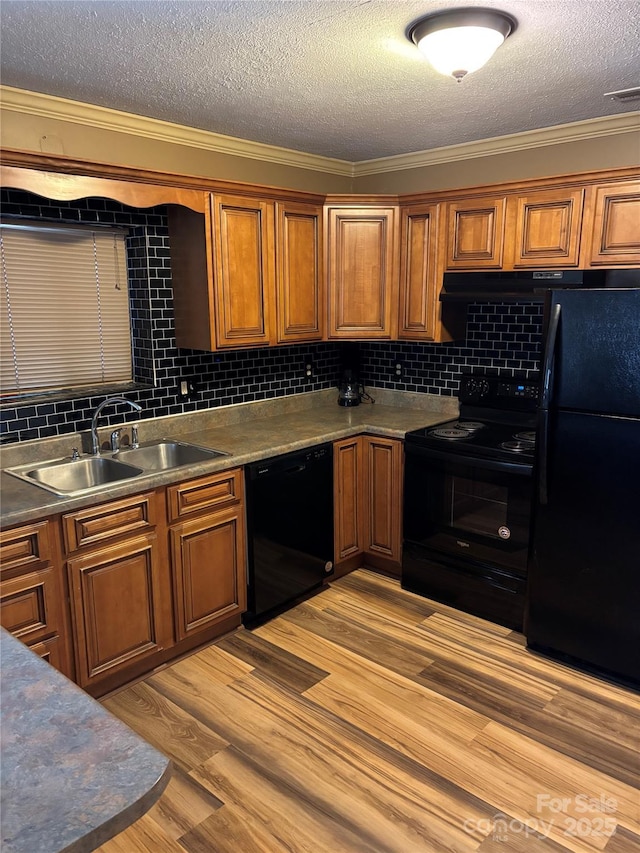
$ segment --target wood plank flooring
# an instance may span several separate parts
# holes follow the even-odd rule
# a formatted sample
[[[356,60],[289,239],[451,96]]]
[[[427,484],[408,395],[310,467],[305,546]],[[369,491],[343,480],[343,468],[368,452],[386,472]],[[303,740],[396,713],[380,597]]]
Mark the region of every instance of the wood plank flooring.
[[[175,774],[160,802],[132,827],[99,848],[100,853],[424,853],[431,851],[461,853],[640,852],[640,704],[637,694],[529,653],[519,634],[401,590],[398,582],[360,569],[319,594],[253,631],[240,631],[103,701],[105,706],[174,760]]]

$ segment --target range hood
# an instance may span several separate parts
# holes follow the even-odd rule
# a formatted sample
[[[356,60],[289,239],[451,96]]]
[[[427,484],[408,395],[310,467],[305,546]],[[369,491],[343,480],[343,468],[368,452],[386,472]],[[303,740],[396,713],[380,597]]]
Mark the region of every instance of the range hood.
[[[640,269],[606,270],[584,270],[506,271],[461,272],[445,273],[440,297],[440,301],[461,303],[478,302],[542,302],[546,291],[553,288],[597,288],[612,287],[617,288],[640,287]]]

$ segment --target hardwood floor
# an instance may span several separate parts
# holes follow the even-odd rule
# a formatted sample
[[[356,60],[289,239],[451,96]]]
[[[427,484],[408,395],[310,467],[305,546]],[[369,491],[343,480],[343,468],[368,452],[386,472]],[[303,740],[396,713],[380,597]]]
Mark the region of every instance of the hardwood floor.
[[[104,705],[174,760],[175,774],[160,802],[130,829],[98,848],[103,853],[355,853],[500,852],[604,851],[610,853],[640,851],[639,775],[640,705],[636,694],[527,652],[521,635],[401,590],[398,582],[360,569],[319,594],[253,631],[240,631],[105,700]]]

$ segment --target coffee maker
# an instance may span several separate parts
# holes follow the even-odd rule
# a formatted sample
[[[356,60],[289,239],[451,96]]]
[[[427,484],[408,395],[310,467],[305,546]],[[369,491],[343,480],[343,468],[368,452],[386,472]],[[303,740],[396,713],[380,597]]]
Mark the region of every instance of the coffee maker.
[[[355,370],[348,368],[344,370],[342,379],[339,385],[338,405],[348,407],[360,405],[361,398],[364,388],[358,380]]]

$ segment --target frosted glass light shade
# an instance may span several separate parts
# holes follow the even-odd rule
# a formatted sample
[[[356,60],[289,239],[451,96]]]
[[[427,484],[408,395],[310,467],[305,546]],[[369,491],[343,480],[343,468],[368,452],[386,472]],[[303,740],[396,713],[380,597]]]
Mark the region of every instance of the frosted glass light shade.
[[[504,36],[500,32],[484,27],[466,26],[453,29],[438,30],[422,38],[418,43],[418,47],[433,67],[440,73],[460,78],[484,66],[504,40]]]
[[[452,76],[459,81],[467,74],[476,71],[485,64],[516,26],[516,21],[510,16],[496,10],[473,7],[439,12],[428,16],[414,25],[408,35],[437,71],[446,75]]]

